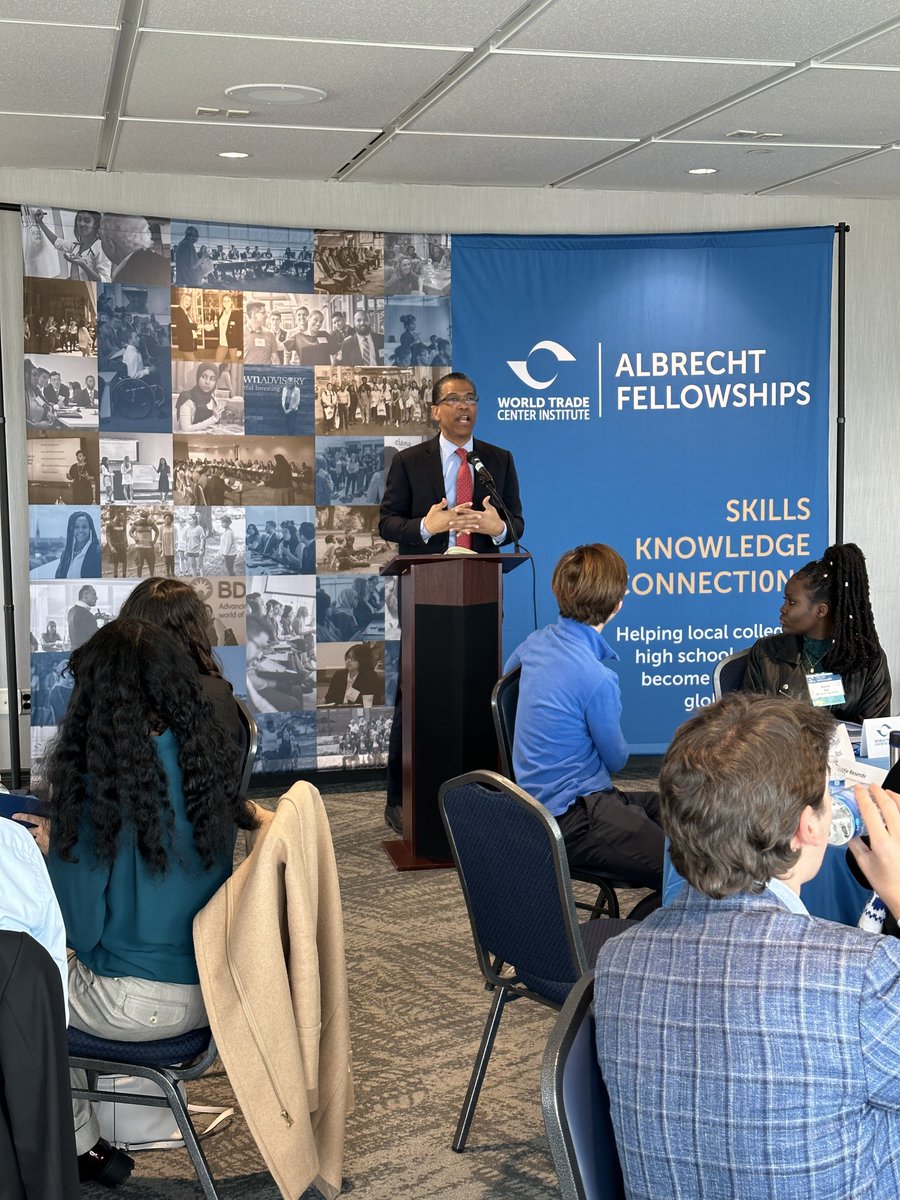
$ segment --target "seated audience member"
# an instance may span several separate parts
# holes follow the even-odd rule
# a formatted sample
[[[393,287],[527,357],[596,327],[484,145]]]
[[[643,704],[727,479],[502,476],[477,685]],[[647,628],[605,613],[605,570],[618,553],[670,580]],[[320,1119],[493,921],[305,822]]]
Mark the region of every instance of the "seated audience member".
[[[360,643],[349,647],[344,656],[345,668],[336,670],[322,702],[325,706],[342,705],[371,707],[384,705],[384,676],[376,672],[371,646],[367,643]]]
[[[192,587],[180,580],[172,578],[151,577],[141,582],[127,597],[120,610],[120,618],[143,621],[161,628],[177,639],[191,656],[200,675],[200,687],[213,707],[216,717],[243,750],[246,744],[246,736],[234,698],[232,686],[223,676],[210,644],[208,615],[206,607]]]
[[[799,701],[736,693],[701,711],[678,730],[659,774],[662,812],[674,864],[688,882],[674,903],[603,946],[596,965],[597,1053],[605,1079],[627,1195],[633,1200],[678,1196],[699,1200],[739,1197],[743,1200],[890,1200],[900,1194],[900,1072],[896,1067],[900,1018],[900,945],[896,940],[810,917],[798,892],[819,870],[828,840],[832,805],[826,789],[828,748],[834,722],[826,712]],[[900,913],[900,798],[874,787],[855,791],[870,833],[871,849],[857,839],[850,848],[893,913]]]
[[[192,919],[231,874],[236,829],[254,827],[252,811],[238,795],[239,754],[203,692],[197,667],[182,643],[163,630],[144,622],[119,618],[70,656],[69,668],[76,681],[70,705],[41,769],[41,786],[50,803],[48,870],[63,913],[69,949],[68,986],[71,1025],[102,1037],[128,1041],[150,1041],[179,1035],[207,1023],[192,942]],[[73,1101],[80,1178],[115,1185],[129,1175],[134,1161],[101,1139],[94,1104]],[[73,1080],[84,1087],[84,1073],[72,1072]]]
[[[623,769],[629,752],[620,726],[621,704],[618,677],[606,663],[618,657],[601,634],[606,624],[620,611],[627,584],[627,567],[618,553],[609,546],[591,543],[566,552],[555,567],[551,585],[561,614],[557,623],[534,632],[517,648],[505,666],[506,673],[521,665],[521,673],[513,755],[516,782],[554,815],[564,836],[570,866],[597,870],[656,890],[662,886],[664,836],[659,821],[659,796],[654,792],[622,792],[612,784],[610,773]]]
[[[810,699],[807,676],[822,673],[839,674],[842,700],[828,706],[836,720],[858,722],[891,714],[891,683],[886,658],[878,639],[870,602],[868,577],[864,555],[854,543],[829,546],[822,559],[808,563],[788,580],[780,613],[783,632],[758,640],[750,650],[743,686],[744,691]]]

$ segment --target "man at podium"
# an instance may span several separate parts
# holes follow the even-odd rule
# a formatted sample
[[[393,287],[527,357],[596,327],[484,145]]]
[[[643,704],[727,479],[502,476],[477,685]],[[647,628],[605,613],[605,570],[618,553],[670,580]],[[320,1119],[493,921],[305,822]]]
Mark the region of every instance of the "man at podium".
[[[398,543],[399,554],[442,554],[453,548],[488,554],[521,537],[524,529],[517,474],[511,452],[472,437],[477,417],[478,398],[474,382],[466,375],[455,371],[439,379],[432,389],[432,417],[440,427],[438,436],[398,453],[390,466],[380,511],[379,532],[383,540]],[[398,691],[388,757],[386,823],[401,833],[402,777],[400,698]],[[488,471],[507,511],[512,529],[493,503],[479,473],[467,461],[472,454]]]

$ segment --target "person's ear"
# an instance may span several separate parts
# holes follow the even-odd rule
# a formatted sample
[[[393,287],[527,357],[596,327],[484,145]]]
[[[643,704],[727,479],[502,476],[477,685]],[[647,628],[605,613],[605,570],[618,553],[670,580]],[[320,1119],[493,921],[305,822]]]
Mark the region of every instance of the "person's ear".
[[[791,840],[791,849],[799,850],[806,846],[820,847],[828,838],[829,832],[828,825],[825,820],[825,812],[823,806],[815,808],[811,805],[806,805],[800,815],[797,828]]]

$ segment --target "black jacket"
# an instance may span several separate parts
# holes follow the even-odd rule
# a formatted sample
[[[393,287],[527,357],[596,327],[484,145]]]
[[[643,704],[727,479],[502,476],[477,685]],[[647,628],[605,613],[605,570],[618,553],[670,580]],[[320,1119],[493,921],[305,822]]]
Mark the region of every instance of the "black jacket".
[[[380,511],[379,534],[385,541],[399,543],[399,554],[442,554],[448,549],[449,533],[435,534],[425,543],[421,538],[420,523],[431,507],[443,498],[445,489],[438,436],[423,443],[410,447],[395,455],[389,470]],[[473,452],[481,457],[511,515],[517,536],[521,538],[524,527],[517,474],[511,452],[474,438]],[[472,548],[480,553],[491,553],[500,550],[489,536],[474,534]],[[479,478],[474,475],[473,506],[480,509],[487,494]],[[509,528],[503,545],[514,540]]]
[[[791,634],[776,634],[759,640],[750,649],[742,690],[764,694],[787,695],[808,700],[805,668],[801,662],[802,638]],[[861,723],[864,719],[888,716],[891,712],[891,683],[885,653],[881,650],[878,657],[866,669],[842,675],[845,703],[829,709],[836,720]]]

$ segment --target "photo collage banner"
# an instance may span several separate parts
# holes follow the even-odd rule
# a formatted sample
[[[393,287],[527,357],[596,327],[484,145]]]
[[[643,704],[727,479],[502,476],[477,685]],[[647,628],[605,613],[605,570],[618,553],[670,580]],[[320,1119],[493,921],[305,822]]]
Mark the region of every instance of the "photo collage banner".
[[[434,381],[451,370],[450,236],[274,228],[26,206],[22,210],[25,387],[29,529],[32,761],[39,761],[67,706],[73,682],[65,670],[69,653],[114,616],[141,578],[166,575],[188,581],[206,604],[211,642],[224,675],[255,714],[259,730],[258,773],[384,765],[399,667],[398,582],[378,574],[397,549],[378,537],[378,513],[387,469],[395,453],[434,434],[429,398]]]

